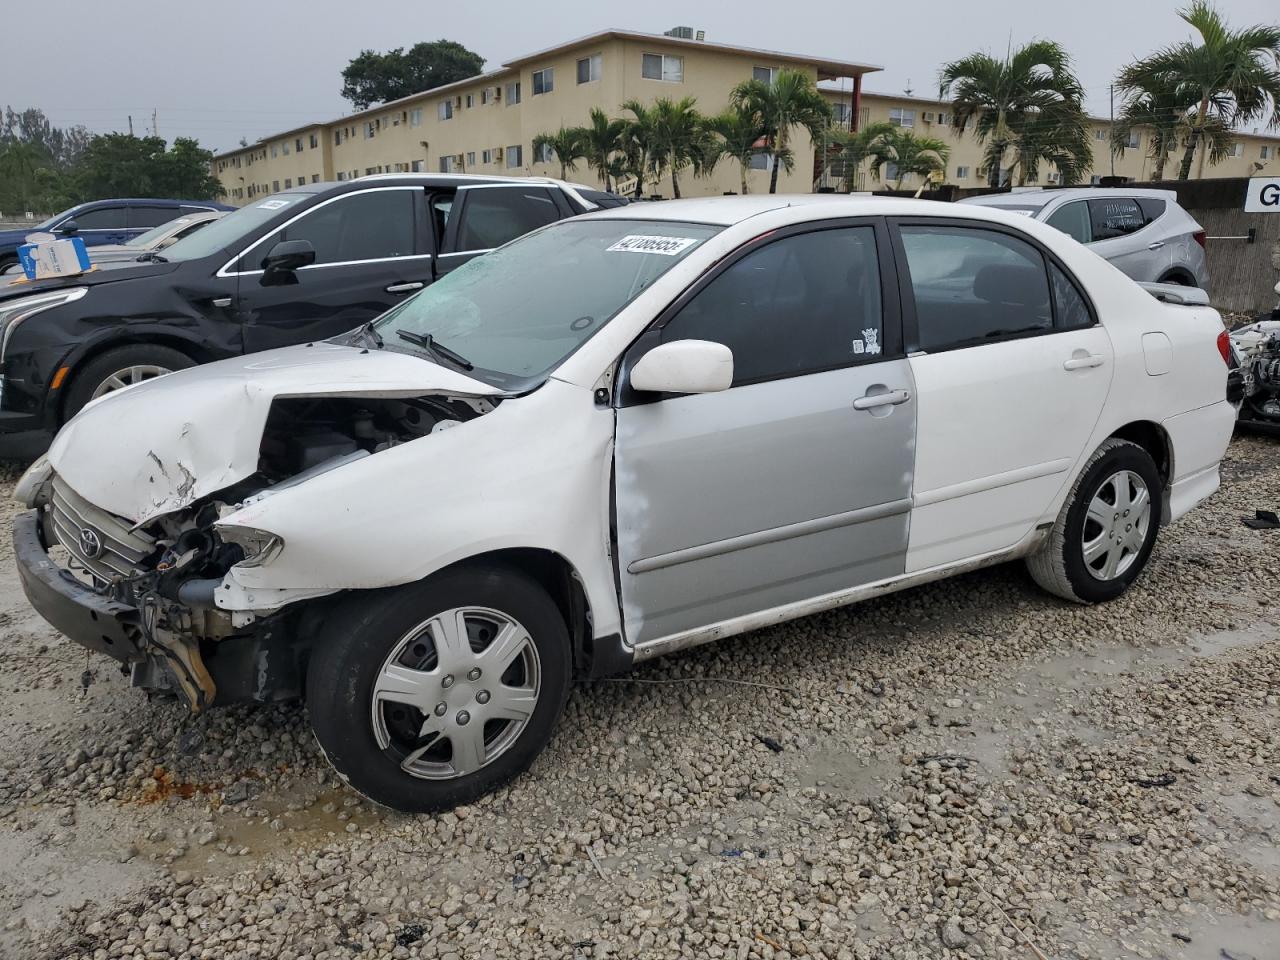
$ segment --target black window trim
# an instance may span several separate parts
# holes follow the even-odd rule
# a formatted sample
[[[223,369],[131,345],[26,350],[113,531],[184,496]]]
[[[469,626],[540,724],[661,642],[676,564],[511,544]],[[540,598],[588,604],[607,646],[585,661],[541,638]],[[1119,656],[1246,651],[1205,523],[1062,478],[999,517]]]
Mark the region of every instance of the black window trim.
[[[902,304],[886,217],[864,216],[800,222],[764,232],[742,244],[716,262],[672,300],[631,344],[620,353],[615,387],[614,406],[619,408],[657,402],[680,394],[639,392],[630,389],[629,376],[636,363],[650,350],[662,343],[662,331],[687,304],[724,272],[749,255],[773,243],[793,236],[854,227],[872,227],[875,235],[882,303],[882,353],[815,368],[732,383],[728,390],[778,380],[785,380],[905,358]]]
[[[1092,216],[1088,206],[1089,198],[1085,197],[1071,198],[1065,202],[1058,205],[1047,214],[1044,218],[1044,222],[1049,226],[1048,221],[1061,211],[1074,204],[1080,204],[1084,206],[1090,234],[1090,239],[1086,245],[1093,243],[1092,232]],[[1053,227],[1061,232],[1066,233],[1058,228]]]
[[[889,227],[898,273],[897,281],[900,295],[903,339],[908,357],[931,355],[976,348],[1017,340],[1076,332],[1099,325],[1097,309],[1087,291],[1074,274],[1051,250],[1034,237],[1006,225],[984,220],[940,217],[890,217]],[[1045,263],[1045,278],[1048,285],[1052,327],[986,339],[979,342],[965,341],[940,349],[925,351],[919,347],[918,325],[914,293],[905,250],[901,237],[901,228],[916,226],[982,230],[1004,234],[1027,244],[1040,253]],[[1089,314],[1090,324],[1086,327],[1063,328],[1059,324],[1058,309],[1047,264],[1056,265],[1079,294]]]

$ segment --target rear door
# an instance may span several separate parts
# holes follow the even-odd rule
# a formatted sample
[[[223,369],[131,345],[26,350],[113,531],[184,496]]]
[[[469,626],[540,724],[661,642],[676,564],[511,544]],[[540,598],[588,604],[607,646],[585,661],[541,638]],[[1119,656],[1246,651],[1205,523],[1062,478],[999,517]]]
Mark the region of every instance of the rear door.
[[[367,322],[430,283],[433,277],[432,239],[426,212],[426,196],[421,186],[382,186],[338,195],[307,209],[253,245],[236,263],[238,278],[237,313],[243,326],[245,353],[336,336]],[[284,283],[272,284],[262,270],[263,257],[281,240],[307,240],[316,251],[315,264],[296,270]]]
[[[478,184],[460,187],[449,201],[444,214],[445,238],[438,271],[443,274],[470,260],[531,231],[568,215],[558,191],[539,185]]]
[[[1163,275],[1170,262],[1170,251],[1165,249],[1165,242],[1151,230],[1144,229],[1148,222],[1139,203],[1133,197],[1115,196],[1088,200],[1093,241],[1091,249],[1135,280],[1156,281]]]
[[[124,205],[102,206],[77,214],[73,219],[78,228],[77,234],[88,247],[105,244],[122,244],[131,237],[128,226],[128,211]]]
[[[903,301],[904,329],[919,403],[908,573],[982,556],[1013,546],[1027,536],[1081,460],[1108,393],[1114,367],[1111,343],[1082,289],[1057,260],[1019,231],[991,223],[938,219],[902,219],[894,227]]]
[[[149,230],[166,223],[180,216],[181,211],[178,205],[169,206],[147,205],[131,205],[128,209],[128,226],[129,240]]]

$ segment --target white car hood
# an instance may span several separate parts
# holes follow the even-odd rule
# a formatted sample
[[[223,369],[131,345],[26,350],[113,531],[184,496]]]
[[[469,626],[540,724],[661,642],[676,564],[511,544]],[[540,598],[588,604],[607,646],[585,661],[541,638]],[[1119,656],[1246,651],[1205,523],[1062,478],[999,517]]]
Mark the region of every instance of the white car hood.
[[[95,505],[139,524],[182,507],[254,474],[258,466],[260,444],[271,404],[277,397],[409,397],[425,395],[492,396],[502,391],[425,359],[406,354],[325,343],[318,343],[263,352],[192,368],[110,394],[87,406],[58,433],[48,454],[51,466],[75,491]]]

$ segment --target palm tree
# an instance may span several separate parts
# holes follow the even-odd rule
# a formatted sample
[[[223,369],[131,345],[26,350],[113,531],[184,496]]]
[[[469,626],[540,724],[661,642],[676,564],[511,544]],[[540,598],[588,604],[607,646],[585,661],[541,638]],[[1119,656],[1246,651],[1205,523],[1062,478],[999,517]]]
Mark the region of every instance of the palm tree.
[[[1260,24],[1234,31],[1207,0],[1196,0],[1177,14],[1200,34],[1200,43],[1188,40],[1165,48],[1123,69],[1118,79],[1121,88],[1133,91],[1173,87],[1181,96],[1192,95],[1194,105],[1186,116],[1187,133],[1178,179],[1189,179],[1194,154],[1214,123],[1227,129],[1262,118],[1270,128],[1280,125],[1280,26]],[[1199,164],[1203,174],[1204,151]]]
[[[989,186],[999,188],[1006,158],[1012,151],[1018,161],[1030,156],[1062,158],[1068,169],[1061,169],[1064,183],[1072,183],[1092,162],[1083,103],[1084,90],[1073,72],[1070,57],[1058,43],[1050,41],[1035,41],[1009,53],[1002,61],[983,51],[946,64],[940,72],[939,98],[953,101],[952,125],[959,132],[973,119],[975,136],[985,145],[984,160],[989,169]],[[1019,143],[1026,137],[1031,142],[1024,146]]]
[[[721,140],[720,154],[733,158],[740,165],[740,189],[743,196],[748,193],[748,175],[753,157],[758,153],[759,146],[764,137],[764,130],[757,117],[750,112],[734,108],[730,108],[708,120],[708,126]]]
[[[1119,83],[1124,98],[1112,131],[1111,151],[1118,155],[1125,147],[1133,130],[1149,130],[1148,156],[1154,161],[1152,180],[1163,180],[1165,164],[1187,131],[1186,119],[1190,110],[1195,104],[1194,95],[1177,83],[1153,78],[1147,78],[1137,85]]]
[[[588,166],[600,176],[606,191],[612,190],[611,179],[612,166],[621,148],[625,121],[618,119],[611,119],[601,108],[592,108],[590,112],[590,121],[588,125],[577,129],[581,131],[582,139],[582,147]]]
[[[769,192],[776,193],[779,169],[782,165],[789,172],[794,168],[794,155],[789,146],[792,127],[804,127],[816,143],[831,122],[831,106],[817,89],[812,77],[800,71],[781,70],[771,82],[753,79],[738,84],[731,93],[731,106],[754,117],[764,131],[765,142],[773,160]]]
[[[710,134],[706,119],[697,111],[695,97],[686,97],[677,102],[665,97],[656,100],[650,110],[650,140],[649,145],[650,163],[658,179],[667,172],[671,176],[673,195],[677,200],[681,197],[679,173],[692,165],[696,176],[706,171],[708,164],[713,167],[718,155],[713,159],[709,147]]]
[[[900,190],[906,177],[912,174],[918,174],[927,180],[936,173],[941,174],[945,172],[949,156],[949,146],[941,139],[929,137],[917,137],[912,131],[898,127],[891,127],[890,131],[883,133],[877,142],[872,155],[871,170],[876,179],[880,179],[883,166],[889,163],[894,164],[897,173],[895,188]]]
[[[625,119],[621,140],[621,162],[615,169],[618,176],[627,175],[635,177],[634,198],[642,198],[645,180],[654,174],[651,152],[656,138],[655,124],[656,120],[652,109],[637,100],[633,99],[622,103],[622,109],[632,113],[631,118]]]
[[[560,179],[566,179],[568,172],[576,168],[576,161],[587,156],[586,146],[584,142],[585,129],[579,127],[568,128],[562,127],[554,134],[540,134],[534,137],[533,144],[535,152],[544,147],[550,147],[560,165]]]
[[[887,122],[878,122],[869,124],[856,131],[836,133],[836,140],[840,152],[833,158],[833,163],[839,163],[843,168],[844,189],[851,191],[855,189],[861,166],[869,158],[879,155],[883,148],[884,140],[899,128]]]

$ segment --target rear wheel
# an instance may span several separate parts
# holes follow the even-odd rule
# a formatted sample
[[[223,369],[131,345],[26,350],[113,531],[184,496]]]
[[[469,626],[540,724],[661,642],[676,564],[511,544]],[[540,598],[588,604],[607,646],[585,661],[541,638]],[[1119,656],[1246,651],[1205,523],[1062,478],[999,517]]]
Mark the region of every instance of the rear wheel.
[[[108,350],[85,364],[74,376],[64,408],[64,420],[71,418],[92,400],[111,392],[182,369],[194,366],[196,362],[177,349],[156,344],[131,344]]]
[[[478,566],[458,568],[423,582],[373,594],[354,594],[326,624],[308,667],[307,700],[315,736],[333,767],[351,786],[374,801],[407,812],[438,811],[469,802],[502,786],[527,768],[549,740],[568,693],[571,673],[569,634],[558,607],[539,585],[512,568]]]
[[[1027,567],[1038,584],[1051,593],[1079,603],[1103,602],[1119,596],[1136,580],[1146,565],[1156,539],[1162,511],[1163,485],[1155,462],[1143,447],[1128,441],[1112,438],[1103,443],[1087,462],[1041,550],[1027,559]]]

